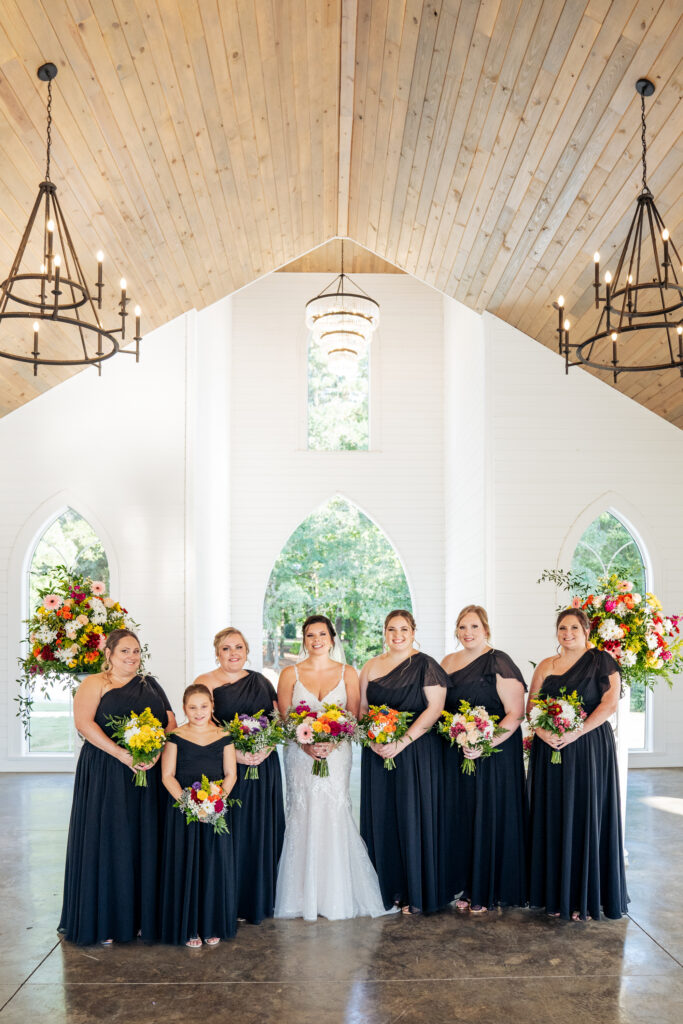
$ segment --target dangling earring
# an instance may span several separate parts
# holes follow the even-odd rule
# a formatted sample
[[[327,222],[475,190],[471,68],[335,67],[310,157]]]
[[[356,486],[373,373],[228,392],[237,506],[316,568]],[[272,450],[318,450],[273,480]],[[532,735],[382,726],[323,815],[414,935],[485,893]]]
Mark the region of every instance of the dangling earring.
[[[111,666],[107,655],[105,655],[105,657],[103,669],[104,672],[109,672],[111,668]]]
[[[417,648],[418,651],[422,650],[421,649],[419,641],[418,641],[414,639],[413,642],[413,646]]]

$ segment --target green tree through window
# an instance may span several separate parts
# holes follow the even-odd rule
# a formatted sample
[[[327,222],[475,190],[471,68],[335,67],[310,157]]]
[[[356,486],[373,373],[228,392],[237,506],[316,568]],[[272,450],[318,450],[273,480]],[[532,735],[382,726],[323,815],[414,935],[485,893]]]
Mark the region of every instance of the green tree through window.
[[[576,547],[571,566],[572,571],[583,575],[591,589],[596,589],[598,578],[616,572],[622,577],[633,581],[635,590],[644,595],[647,589],[645,565],[638,545],[623,523],[609,512],[602,512],[586,529]],[[634,683],[630,689],[630,709],[637,717],[633,721],[630,745],[634,749],[642,749],[646,742],[646,691],[642,683]]]
[[[308,614],[321,613],[330,617],[343,641],[348,662],[359,667],[370,657],[381,652],[383,639],[382,628],[385,615],[394,607],[412,608],[408,584],[398,556],[382,531],[351,503],[341,498],[335,498],[307,518],[290,537],[275,564],[268,583],[264,605],[264,667],[277,672],[296,657],[300,649],[299,629]]]
[[[369,446],[369,356],[367,352],[359,358],[355,376],[343,377],[330,371],[326,357],[317,344],[311,341],[309,345],[308,362],[308,447],[312,450],[367,450]]]
[[[52,570],[59,565],[64,565],[105,583],[109,590],[109,567],[102,543],[88,522],[73,509],[69,508],[52,522],[36,544],[29,568],[29,615],[38,607],[38,590],[49,585]],[[49,689],[49,699],[37,695],[33,706],[29,747],[31,753],[68,753],[74,750],[74,741],[71,694],[69,688],[55,681]]]

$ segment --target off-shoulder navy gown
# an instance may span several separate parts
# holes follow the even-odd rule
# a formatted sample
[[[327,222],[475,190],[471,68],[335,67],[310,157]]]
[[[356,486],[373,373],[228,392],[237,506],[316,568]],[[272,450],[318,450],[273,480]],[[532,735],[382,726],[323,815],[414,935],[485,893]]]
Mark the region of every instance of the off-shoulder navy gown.
[[[492,907],[498,904],[523,905],[526,901],[526,800],[521,730],[517,728],[488,758],[476,758],[474,774],[464,774],[461,769],[464,757],[461,747],[442,739],[443,744],[447,889],[451,899],[460,894],[475,907]],[[520,691],[526,688],[521,672],[507,655],[500,651],[490,650],[450,675],[446,699],[446,710],[457,713],[462,699],[474,706],[480,705],[502,721],[506,711],[497,690],[497,676],[519,680]]]
[[[447,901],[444,874],[444,840],[441,821],[443,764],[442,740],[431,730],[406,746],[397,757],[395,770],[385,770],[383,759],[368,748],[363,750],[361,768],[361,833],[378,875],[382,896],[387,910],[395,903],[428,913],[440,910]],[[417,653],[382,677],[368,682],[367,699],[370,705],[386,705],[396,710],[414,712],[414,720],[427,708],[424,687],[448,685],[448,676],[432,658],[423,653]]]
[[[183,944],[193,937],[230,939],[236,934],[237,910],[232,832],[234,819],[240,812],[239,806],[228,810],[226,816],[230,833],[216,834],[211,824],[196,822],[186,823],[184,812],[173,806],[174,798],[168,794],[169,804],[165,822],[160,878],[161,886],[160,938],[163,943]],[[177,734],[171,734],[167,739],[178,747],[175,776],[181,787],[186,788],[206,775],[211,782],[224,778],[223,753],[225,746],[233,742],[227,734],[203,747]]]
[[[568,919],[577,910],[581,916],[619,918],[627,912],[628,899],[624,864],[619,785],[615,743],[611,725],[607,722],[581,736],[561,751],[562,764],[551,764],[552,748],[537,737],[533,739],[528,776],[530,799],[529,852],[530,856],[529,893],[531,906],[546,907],[546,911]],[[596,709],[609,686],[609,675],[620,671],[617,662],[605,652],[590,648],[564,675],[546,675],[541,691],[543,695],[559,697],[563,686],[568,694],[575,690],[583,699],[587,716]]]
[[[259,923],[265,918],[273,916],[278,865],[283,843],[285,824],[280,760],[275,750],[259,767],[259,779],[246,780],[247,765],[238,764],[238,781],[231,795],[240,799],[243,805],[233,817],[233,836],[235,856],[238,900],[238,916],[252,923]],[[272,684],[260,673],[253,671],[234,683],[224,684],[214,689],[214,715],[219,724],[229,722],[236,714],[272,713],[276,694]]]
[[[59,929],[69,941],[85,945],[112,939],[118,942],[130,941],[140,933],[144,940],[155,941],[157,937],[157,900],[161,811],[164,804],[159,762],[146,772],[147,787],[136,787],[132,771],[113,756],[85,741],[76,768],[66,859],[63,906]],[[152,677],[136,675],[127,685],[111,688],[102,695],[94,720],[109,736],[113,730],[106,724],[109,716],[120,717],[149,708],[165,728],[171,706],[161,686]]]

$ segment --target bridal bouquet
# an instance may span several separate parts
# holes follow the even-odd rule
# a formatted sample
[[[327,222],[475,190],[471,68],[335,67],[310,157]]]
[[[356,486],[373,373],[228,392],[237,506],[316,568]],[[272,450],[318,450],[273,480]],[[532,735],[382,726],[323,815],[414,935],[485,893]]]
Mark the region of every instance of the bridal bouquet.
[[[180,798],[173,806],[178,808],[185,814],[186,824],[191,824],[195,822],[211,824],[215,834],[228,834],[229,830],[225,816],[229,807],[236,803],[241,806],[241,801],[230,799],[225,796],[222,788],[223,780],[211,781],[203,774],[201,780],[184,789]]]
[[[161,723],[151,712],[150,707],[138,714],[133,712],[128,716],[116,717],[110,716],[106,724],[112,731],[111,736],[133,756],[133,766],[147,763],[154,759],[162,749],[166,741],[166,735]],[[146,771],[140,769],[135,772],[135,786],[147,787]]]
[[[531,701],[533,705],[528,717],[531,728],[535,729],[542,728],[555,735],[561,736],[569,732],[580,731],[587,716],[582,707],[582,699],[575,690],[569,695],[564,687],[560,691],[560,698],[536,696]],[[563,761],[560,750],[553,749],[550,763],[559,764]]]
[[[357,725],[356,719],[346,710],[335,704],[323,704],[323,710],[316,712],[303,702],[288,711],[284,724],[284,731],[287,739],[301,746],[305,746],[316,743],[336,744],[354,735]],[[329,768],[326,758],[319,760],[313,760],[312,775],[322,777],[329,777]]]
[[[274,712],[269,716],[265,715],[263,710],[259,710],[254,715],[238,714],[228,723],[222,723],[226,731],[232,738],[236,750],[249,754],[259,753],[264,750],[274,748],[277,744],[284,743],[285,735],[282,722],[278,714]],[[259,780],[259,765],[248,765],[245,776],[249,780]]]
[[[472,707],[467,701],[461,700],[459,713],[442,712],[441,719],[437,724],[437,731],[450,741],[451,747],[455,742],[464,750],[479,750],[482,757],[487,757],[497,752],[492,743],[493,738],[507,732],[498,725],[498,716],[489,714],[483,706]],[[476,770],[475,759],[464,757],[461,769],[464,774],[474,774]]]
[[[366,715],[362,717],[358,724],[357,739],[364,747],[374,743],[382,745],[399,741],[405,735],[414,716],[413,712],[400,712],[385,705],[377,706],[371,705]],[[393,770],[396,766],[394,758],[383,758],[383,765],[386,770]]]

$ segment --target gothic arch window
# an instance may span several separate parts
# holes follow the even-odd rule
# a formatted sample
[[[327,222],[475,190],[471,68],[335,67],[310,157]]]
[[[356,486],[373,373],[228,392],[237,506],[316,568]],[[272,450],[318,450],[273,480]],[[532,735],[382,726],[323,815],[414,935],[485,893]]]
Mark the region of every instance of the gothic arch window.
[[[643,594],[650,588],[645,560],[637,541],[622,521],[613,512],[603,511],[584,531],[575,549],[571,567],[573,571],[582,573],[592,589],[599,577],[615,572],[633,581],[635,590]],[[629,748],[633,750],[645,750],[648,746],[649,724],[652,694],[641,684],[633,684],[630,689]]]
[[[63,565],[109,585],[109,565],[102,542],[88,522],[75,510],[69,507],[50,522],[36,541],[29,561],[27,587],[28,604],[26,618],[38,607],[38,590],[48,585],[51,573],[56,566]],[[28,751],[34,754],[73,753],[75,737],[73,723],[71,694],[69,688],[55,681],[49,688],[49,700],[36,692],[31,718]]]
[[[323,613],[331,619],[343,643],[348,663],[360,668],[368,658],[381,652],[383,639],[382,627],[386,613],[395,607],[412,610],[410,590],[400,557],[383,531],[352,503],[342,497],[335,497],[309,515],[289,537],[273,567],[266,590],[263,612],[264,647],[263,652],[264,671],[275,681],[282,668],[296,660],[301,650],[300,625],[310,613]]]

